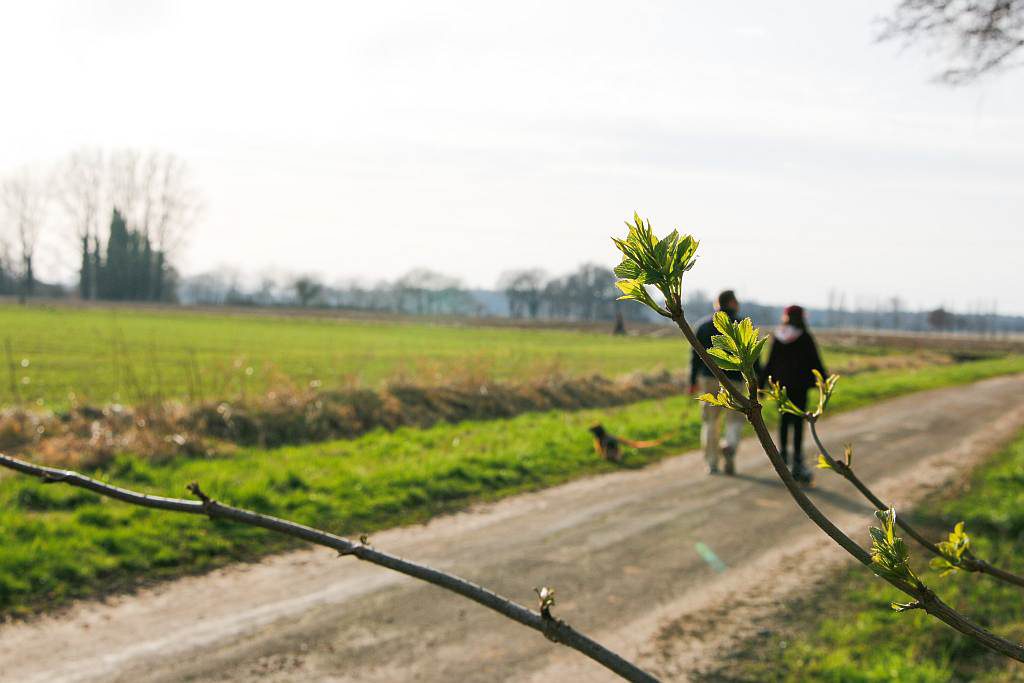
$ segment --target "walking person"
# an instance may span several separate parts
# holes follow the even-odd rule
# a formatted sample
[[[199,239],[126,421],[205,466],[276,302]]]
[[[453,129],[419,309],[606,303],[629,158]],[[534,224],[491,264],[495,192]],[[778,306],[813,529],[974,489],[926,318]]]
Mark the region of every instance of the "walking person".
[[[735,456],[746,420],[742,413],[703,403],[702,410],[701,442],[708,474],[718,474],[720,459],[725,475],[735,475]],[[720,385],[716,378],[697,353],[693,350],[691,360],[690,393],[718,393]],[[733,290],[724,290],[717,298],[715,308],[728,314],[733,321],[737,321],[740,307]],[[713,325],[713,314],[697,324],[696,337],[705,348],[711,348],[713,335],[719,334]],[[741,373],[733,371],[725,373],[739,390],[747,391]],[[719,433],[724,412],[724,438],[720,440]]]
[[[784,309],[781,323],[773,333],[769,358],[760,376],[760,384],[764,387],[769,377],[784,387],[790,400],[802,411],[806,410],[809,389],[816,385],[812,371],[817,370],[824,376],[826,372],[816,344],[808,329],[804,309],[796,304]],[[804,461],[803,449],[804,419],[797,415],[782,414],[779,427],[779,445],[783,458],[791,468],[793,477],[799,482],[810,483],[812,476]],[[792,446],[790,450],[790,436],[792,436]]]

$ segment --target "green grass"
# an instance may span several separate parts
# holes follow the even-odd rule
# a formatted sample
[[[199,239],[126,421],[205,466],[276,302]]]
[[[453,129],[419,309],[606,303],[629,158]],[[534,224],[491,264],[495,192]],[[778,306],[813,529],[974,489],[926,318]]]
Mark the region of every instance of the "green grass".
[[[0,346],[0,407],[18,401],[58,409],[74,403],[133,403],[155,399],[216,400],[257,394],[286,382],[305,387],[314,382],[326,389],[357,385],[374,387],[387,380],[412,380],[422,384],[437,384],[461,378],[481,377],[490,380],[514,380],[562,373],[570,375],[597,373],[610,377],[634,371],[686,367],[690,357],[678,336],[626,338],[580,331],[447,326],[422,323],[358,321],[310,317],[219,314],[173,310],[159,311],[127,308],[89,309],[0,306],[0,345],[10,345],[10,355]],[[829,362],[839,362],[862,353],[848,349],[827,354]]]
[[[572,374],[595,372],[612,375],[663,365],[678,365],[683,355],[679,339],[632,339],[572,331],[456,327],[416,323],[346,321],[327,318],[280,317],[118,309],[27,308],[0,306],[0,335],[11,341],[18,394],[24,400],[63,405],[72,393],[77,401],[132,403],[146,398],[218,399],[246,392],[260,392],[285,379],[301,385],[319,381],[325,389],[355,384],[370,385],[404,376],[435,383],[459,374],[479,373],[501,380],[560,371]],[[0,382],[0,405],[14,400],[6,357]]]
[[[745,668],[740,678],[753,681],[816,681],[859,682],[906,681],[924,683],[955,681],[1024,681],[1024,669],[955,632],[923,612],[895,613],[887,607],[891,600],[905,601],[905,597],[858,566],[834,581],[843,588],[841,595],[823,596],[799,621],[807,625],[764,648],[759,648],[763,658]],[[924,520],[938,537],[964,519],[976,553],[1000,566],[1024,572],[1024,432],[1013,443],[973,474],[969,487],[955,498],[934,497],[918,508],[914,518]],[[978,574],[959,574],[942,578],[925,567],[930,556],[910,540],[910,547],[918,575],[944,600],[980,624],[1016,642],[1024,641],[1024,598],[1020,589]]]
[[[244,449],[229,457],[148,462],[125,453],[91,474],[113,483],[161,495],[184,496],[185,483],[198,480],[207,492],[223,501],[350,535],[419,520],[478,501],[549,486],[583,475],[610,471],[615,468],[595,456],[586,427],[601,420],[613,432],[639,439],[652,438],[677,429],[682,430],[662,448],[629,452],[623,466],[637,467],[696,445],[698,436],[698,404],[687,396],[608,409],[525,414],[511,419],[441,425],[421,430],[376,431],[357,439],[267,450]],[[171,577],[258,556],[290,546],[289,541],[257,529],[190,516],[140,509],[62,485],[43,485],[32,479],[9,473],[0,478],[0,613],[17,614],[58,605],[69,598],[122,589],[144,579]],[[848,409],[894,395],[1024,370],[1024,356],[953,366],[935,366],[912,372],[865,373],[845,380],[834,400],[834,409]]]

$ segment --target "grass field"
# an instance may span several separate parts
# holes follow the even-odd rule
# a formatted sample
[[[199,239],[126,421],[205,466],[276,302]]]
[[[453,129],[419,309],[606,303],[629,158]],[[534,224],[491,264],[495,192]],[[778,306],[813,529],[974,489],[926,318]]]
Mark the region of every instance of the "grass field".
[[[890,601],[906,598],[858,566],[835,580],[846,588],[840,595],[822,595],[795,622],[802,626],[757,648],[758,662],[747,665],[737,678],[752,681],[825,681],[863,683],[898,681],[933,683],[953,681],[1024,681],[1024,668],[987,650],[973,640],[962,636],[920,611],[898,614],[887,608]],[[915,511],[915,519],[923,520],[938,538],[957,522],[964,520],[978,555],[1020,573],[1024,564],[1024,433],[1017,440],[974,474],[968,487],[955,498],[933,497]],[[910,548],[918,575],[945,600],[972,619],[1017,643],[1024,640],[1024,601],[1020,589],[978,574],[954,575],[942,578],[927,569],[928,554],[911,541]]]
[[[5,343],[9,341],[14,369],[7,363],[0,386],[0,404],[20,399],[62,405],[72,394],[77,401],[131,403],[150,398],[219,399],[247,392],[258,393],[280,382],[293,382],[303,387],[315,382],[327,388],[355,385],[372,386],[386,380],[413,378],[418,382],[436,383],[479,375],[498,380],[556,373],[577,374],[595,372],[611,375],[682,363],[683,348],[677,339],[625,338],[567,331],[473,328],[407,323],[354,321],[325,318],[278,317],[119,309],[53,309],[0,307],[0,327]]]
[[[439,425],[428,429],[401,429],[392,433],[377,431],[356,439],[267,450],[243,449],[226,458],[178,458],[154,463],[125,453],[91,474],[104,480],[162,495],[183,496],[186,483],[198,480],[209,494],[228,502],[349,535],[419,520],[478,501],[549,486],[582,475],[608,471],[614,467],[596,457],[586,428],[599,419],[614,432],[645,440],[682,428],[664,447],[627,454],[624,466],[635,467],[697,445],[698,405],[692,398],[680,396],[660,401],[648,401],[610,409],[524,414],[511,419]],[[25,477],[6,474],[0,478],[0,538],[5,539],[0,559],[0,614],[19,614],[59,604],[69,598],[125,588],[147,578],[171,577],[261,555],[290,546],[290,542],[256,529],[133,507],[60,485],[45,486]],[[848,409],[890,396],[1024,370],[1024,356],[964,364],[862,374],[843,380],[833,408]]]
[[[422,323],[358,321],[329,318],[206,313],[177,310],[90,309],[0,306],[0,363],[0,406],[20,402],[58,409],[74,403],[134,403],[168,398],[194,402],[250,396],[282,384],[329,389],[352,386],[374,387],[386,381],[410,381],[421,385],[473,379],[504,381],[553,376],[598,373],[611,378],[628,372],[687,367],[689,354],[679,336],[626,338],[590,332],[436,325]],[[833,363],[880,351],[828,350],[827,359]]]

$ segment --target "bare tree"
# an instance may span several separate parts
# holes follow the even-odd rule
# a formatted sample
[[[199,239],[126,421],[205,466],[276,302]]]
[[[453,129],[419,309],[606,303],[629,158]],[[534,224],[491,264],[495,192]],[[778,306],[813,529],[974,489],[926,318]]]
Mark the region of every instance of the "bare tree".
[[[291,286],[301,307],[307,307],[316,301],[321,295],[323,291],[323,285],[316,277],[309,275],[305,275],[295,279]]]
[[[898,295],[890,298],[889,302],[891,313],[891,323],[893,330],[901,330],[903,303],[902,299]]]
[[[145,154],[133,149],[115,151],[110,157],[109,172],[113,204],[122,212],[131,228],[139,230],[152,242],[156,255],[155,271],[159,275],[166,269],[166,259],[182,246],[189,231],[202,212],[203,204],[200,194],[193,184],[188,167],[182,159],[171,153],[152,152]],[[158,276],[154,280],[155,291],[151,293],[153,299],[164,299],[164,277]]]
[[[879,40],[901,40],[907,44],[923,42],[929,43],[932,49],[946,52],[949,56],[949,66],[936,75],[938,80],[953,85],[967,84],[986,74],[1018,66],[1020,62],[1012,58],[1024,44],[1024,0],[900,0],[891,15],[883,19]]]
[[[545,281],[545,273],[539,269],[508,270],[500,276],[498,282],[498,288],[504,292],[509,305],[510,317],[515,318],[521,318],[528,317],[535,320],[539,313]]]
[[[411,313],[419,315],[457,314],[471,314],[476,312],[476,306],[470,294],[458,279],[424,268],[417,268],[404,275],[394,283],[394,295],[396,310],[403,313]]]
[[[48,202],[48,196],[44,187],[37,176],[28,168],[24,168],[4,181],[0,189],[0,202],[4,211],[5,222],[11,230],[20,253],[21,269],[21,287],[19,297],[22,302],[33,294],[35,283],[33,264],[36,246],[45,220]]]
[[[95,266],[95,260],[92,250],[99,240],[100,219],[108,214],[105,195],[106,187],[105,157],[102,149],[92,148],[75,151],[56,170],[53,184],[58,202],[71,229],[81,247],[81,258],[79,292],[82,299],[95,298],[97,293]]]
[[[7,240],[5,239],[2,231],[0,231],[0,294],[6,294],[15,290],[15,280],[14,269],[10,255],[10,246]]]

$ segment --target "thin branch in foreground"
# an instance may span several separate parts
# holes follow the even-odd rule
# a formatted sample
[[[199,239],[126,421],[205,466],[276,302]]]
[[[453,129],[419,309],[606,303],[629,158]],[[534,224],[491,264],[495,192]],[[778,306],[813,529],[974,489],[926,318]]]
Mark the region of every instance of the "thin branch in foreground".
[[[805,419],[809,422],[812,438],[829,467],[835,471],[852,485],[878,510],[886,510],[890,507],[881,500],[855,473],[850,463],[835,459],[820,440],[817,428],[818,416],[805,414]],[[968,549],[955,565],[965,571],[983,573],[1013,585],[1024,587],[1024,577],[999,568],[982,559],[975,556]],[[936,544],[929,540],[902,516],[896,519],[896,524],[923,547],[936,556],[949,560],[947,556]]]
[[[262,528],[336,550],[342,555],[348,555],[435,585],[474,601],[516,622],[541,633],[549,640],[570,647],[607,668],[627,680],[648,683],[658,681],[652,675],[551,615],[550,609],[553,604],[553,591],[545,587],[539,593],[542,608],[539,613],[462,578],[379,551],[362,542],[357,542],[317,529],[286,520],[223,504],[211,498],[194,482],[187,487],[199,501],[153,496],[106,484],[76,472],[41,466],[0,454],[0,466],[41,479],[45,483],[63,483],[134,505],[166,511],[202,515],[229,520]]]

